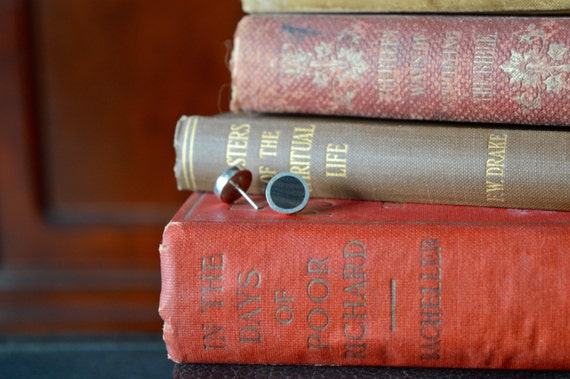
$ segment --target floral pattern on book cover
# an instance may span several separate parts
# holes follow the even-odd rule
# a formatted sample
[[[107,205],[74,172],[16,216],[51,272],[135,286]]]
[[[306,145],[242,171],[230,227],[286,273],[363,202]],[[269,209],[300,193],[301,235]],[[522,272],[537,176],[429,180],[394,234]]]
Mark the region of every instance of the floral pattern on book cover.
[[[516,97],[517,101],[528,109],[536,109],[541,107],[543,92],[559,94],[563,90],[569,90],[568,75],[570,68],[570,64],[565,64],[568,47],[563,43],[550,43],[544,30],[538,28],[534,25],[530,25],[525,33],[519,38],[522,45],[520,50],[511,50],[510,61],[500,66],[502,70],[510,76],[510,85],[521,86],[521,94]]]

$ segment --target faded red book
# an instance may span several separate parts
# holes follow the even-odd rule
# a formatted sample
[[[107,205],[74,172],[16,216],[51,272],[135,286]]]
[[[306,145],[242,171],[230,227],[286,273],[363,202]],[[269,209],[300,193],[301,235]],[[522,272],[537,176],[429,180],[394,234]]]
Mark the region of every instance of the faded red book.
[[[304,211],[294,216],[278,214],[267,207],[258,196],[253,199],[265,207],[257,212],[243,200],[231,205],[223,204],[212,194],[194,193],[166,227],[160,249],[162,284],[159,312],[164,321],[164,338],[170,359],[179,362],[406,366],[484,368],[570,369],[570,255],[570,212],[524,211],[510,209],[312,199]]]
[[[232,111],[245,111],[363,116],[402,119],[414,119],[552,125],[570,125],[570,17],[538,17],[443,15],[390,15],[270,14],[246,16],[237,27],[231,65],[233,94],[231,105]]]

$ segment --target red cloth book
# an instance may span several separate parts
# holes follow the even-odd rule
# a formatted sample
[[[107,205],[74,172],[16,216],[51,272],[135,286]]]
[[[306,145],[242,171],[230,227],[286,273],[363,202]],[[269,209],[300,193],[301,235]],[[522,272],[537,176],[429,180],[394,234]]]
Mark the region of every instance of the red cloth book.
[[[244,201],[229,205],[221,203],[213,194],[193,193],[165,229],[160,249],[162,284],[159,312],[164,321],[164,338],[170,358],[178,362],[356,365],[530,369],[570,369],[570,254],[570,212],[526,211],[512,209],[312,199],[300,214],[289,216],[275,213],[258,197],[253,197],[263,208],[257,212]]]
[[[342,115],[389,118],[552,125],[570,125],[570,17],[536,17],[444,15],[392,15],[270,14],[247,16],[238,24],[231,63],[232,77],[232,111]]]

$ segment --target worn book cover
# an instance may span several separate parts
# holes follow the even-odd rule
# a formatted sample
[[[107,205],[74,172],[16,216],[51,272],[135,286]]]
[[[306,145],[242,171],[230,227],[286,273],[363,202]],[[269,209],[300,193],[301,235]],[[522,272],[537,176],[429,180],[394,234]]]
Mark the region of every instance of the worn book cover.
[[[397,15],[375,14],[368,15],[324,14],[270,14],[246,16],[238,25],[231,62],[232,82],[232,111],[245,111],[363,116],[387,118],[509,123],[537,125],[570,125],[570,17],[537,17],[444,15]]]
[[[176,153],[175,175],[180,189],[196,191],[212,191],[218,176],[232,166],[238,165],[252,171],[253,181],[248,191],[253,194],[263,194],[267,183],[277,173],[287,171],[300,175],[307,181],[312,197],[460,205],[491,206],[517,208],[570,210],[570,130],[545,130],[489,125],[449,124],[418,122],[393,122],[369,119],[291,117],[241,114],[226,114],[212,117],[182,117],[177,124],[174,141]]]
[[[543,0],[539,1],[519,0],[392,0],[261,0],[242,0],[242,7],[245,12],[350,12],[358,13],[371,12],[424,12],[428,13],[445,12],[492,12],[496,13],[513,12],[565,12],[570,10],[570,0]]]
[[[259,197],[253,197],[263,208],[257,212],[243,200],[231,205],[221,203],[214,194],[194,193],[166,227],[160,247],[162,286],[159,311],[164,321],[164,338],[170,358],[178,362],[209,363],[294,364],[536,369],[570,369],[570,298],[567,293],[570,286],[570,213],[489,208],[312,199],[305,210],[293,216],[276,213]]]

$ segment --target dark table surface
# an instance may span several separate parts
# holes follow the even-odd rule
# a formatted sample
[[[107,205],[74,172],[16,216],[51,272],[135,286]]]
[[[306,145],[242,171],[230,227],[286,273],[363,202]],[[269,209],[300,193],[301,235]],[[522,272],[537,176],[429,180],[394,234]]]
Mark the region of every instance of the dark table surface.
[[[144,334],[146,335],[94,336],[79,335],[69,336],[45,336],[39,337],[7,336],[0,337],[0,379],[31,379],[35,378],[50,379],[88,379],[95,378],[110,379],[119,378],[123,379],[172,378],[174,365],[172,361],[168,360],[164,344],[159,334]]]
[[[88,336],[84,335],[64,336],[0,336],[0,379],[31,379],[35,378],[50,379],[96,378],[109,379],[119,378],[124,379],[149,379],[172,378],[180,379],[221,378],[360,378],[485,378],[489,379],[510,378],[570,378],[570,372],[550,371],[458,370],[363,367],[274,366],[182,364],[175,364],[167,358],[165,347],[160,334],[147,334],[143,335],[106,335]]]

